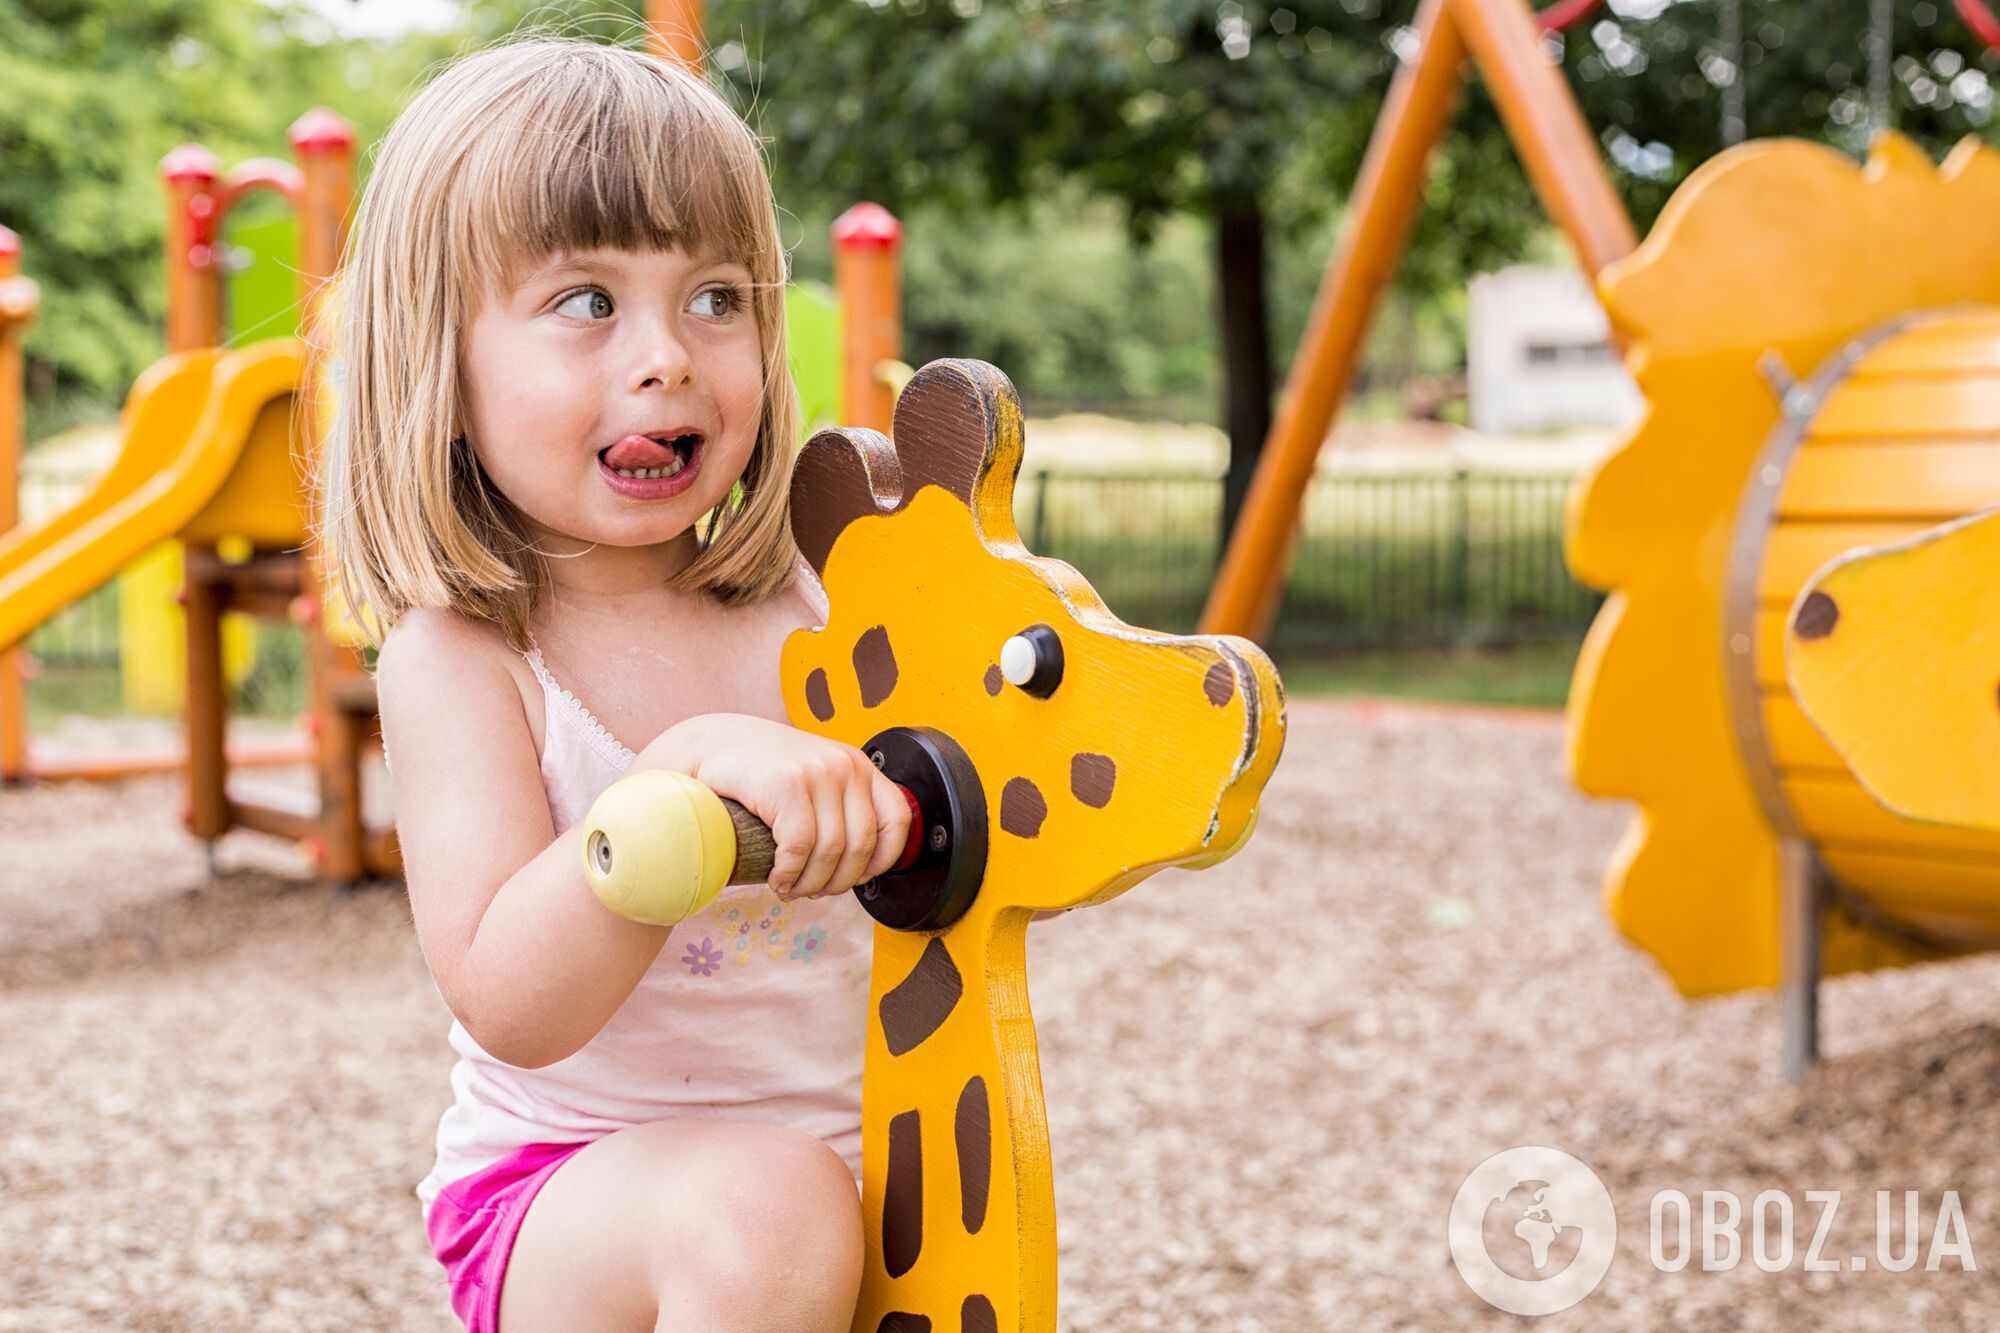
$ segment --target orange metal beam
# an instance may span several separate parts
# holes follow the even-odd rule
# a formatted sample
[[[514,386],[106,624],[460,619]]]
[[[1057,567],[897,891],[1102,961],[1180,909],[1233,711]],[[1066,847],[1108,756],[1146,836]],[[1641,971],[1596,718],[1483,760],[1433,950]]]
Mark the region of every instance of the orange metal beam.
[[[836,287],[843,327],[843,398],[839,419],[845,424],[890,433],[897,390],[883,372],[886,366],[901,359],[900,276],[901,223],[881,205],[863,202],[848,209],[831,225]]]
[[[1349,216],[1316,298],[1301,345],[1292,363],[1271,433],[1267,439],[1202,620],[1202,632],[1238,634],[1262,640],[1273,620],[1302,501],[1320,450],[1353,373],[1359,350],[1399,257],[1420,201],[1431,153],[1447,129],[1459,91],[1466,50],[1447,13],[1447,0],[1425,0],[1414,24],[1421,48],[1396,74],[1352,193]]]
[[[1538,25],[1518,0],[1447,0],[1451,19],[1459,29],[1495,101],[1535,189],[1552,220],[1568,235],[1587,274],[1594,278],[1605,266],[1629,254],[1639,243],[1635,229],[1602,162],[1598,146],[1557,64],[1545,53]]]
[[[1541,27],[1520,0],[1426,0],[1417,17],[1418,54],[1397,72],[1351,198],[1351,214],[1325,278],[1202,620],[1202,631],[1268,638],[1297,536],[1300,511],[1319,453],[1353,374],[1359,350],[1407,237],[1424,185],[1430,153],[1446,129],[1468,51],[1481,68],[1543,206],[1570,238],[1585,269],[1592,276],[1636,247],[1637,236],[1600,158],[1581,111],[1541,44]]]
[[[37,289],[31,281],[19,276],[20,242],[15,232],[0,226],[0,537],[19,523],[19,469],[24,445],[24,368],[22,346],[22,331],[37,309]],[[22,781],[28,776],[26,687],[23,669],[27,659],[23,648],[0,651],[0,782]]]
[[[675,60],[699,75],[704,67],[705,0],[647,0],[646,11],[649,34],[648,50],[661,58]]]

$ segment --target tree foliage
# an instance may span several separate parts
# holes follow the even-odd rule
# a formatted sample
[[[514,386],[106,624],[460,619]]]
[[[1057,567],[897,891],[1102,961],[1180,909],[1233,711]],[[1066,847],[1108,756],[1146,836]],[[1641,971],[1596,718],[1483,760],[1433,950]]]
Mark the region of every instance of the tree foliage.
[[[417,71],[446,50],[442,39],[411,38],[393,43],[340,42],[301,10],[247,0],[0,0],[0,222],[22,235],[24,269],[44,287],[43,311],[27,332],[26,348],[38,397],[60,388],[116,398],[142,367],[162,353],[164,197],[156,166],[180,142],[205,142],[227,165],[251,156],[289,156],[285,129],[313,105],[331,105],[355,122],[365,144],[383,130]]]

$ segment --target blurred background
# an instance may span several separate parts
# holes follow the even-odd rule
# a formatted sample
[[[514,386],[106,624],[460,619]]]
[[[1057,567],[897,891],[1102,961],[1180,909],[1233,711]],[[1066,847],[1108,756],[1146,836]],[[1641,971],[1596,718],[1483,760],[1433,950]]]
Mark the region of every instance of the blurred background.
[[[1021,524],[1032,548],[1078,564],[1126,619],[1167,629],[1194,628],[1400,52],[1407,54],[1414,4],[1383,0],[1064,2],[1053,0],[713,0],[711,72],[766,139],[796,277],[830,277],[829,222],[855,199],[879,201],[903,221],[905,357],[974,356],[1001,365],[1020,387],[1032,420]],[[1603,317],[1532,194],[1479,79],[1471,80],[1334,438],[1322,453],[1290,585],[1270,641],[1292,687],[1556,705],[1597,598],[1564,572],[1559,531],[1566,484],[1614,441],[1639,402],[1604,336]],[[0,0],[0,220],[22,235],[24,271],[42,284],[42,314],[26,329],[25,521],[64,507],[108,460],[124,389],[163,351],[159,158],[179,143],[200,140],[225,160],[283,152],[285,128],[303,109],[325,104],[354,122],[365,154],[434,62],[529,23],[638,44],[638,6],[389,0]],[[1675,184],[1730,139],[1798,135],[1859,153],[1876,123],[1892,123],[1937,155],[1964,134],[1992,137],[1994,60],[1948,4],[1896,4],[1885,28],[1867,5],[1791,0],[1611,0],[1574,29],[1548,37],[1642,234]],[[120,709],[115,585],[36,633],[35,725]],[[285,265],[287,210],[271,196],[245,204],[230,231],[231,301],[266,309],[229,325],[238,343],[289,331]],[[238,706],[289,718],[301,702],[296,634],[264,627]]]

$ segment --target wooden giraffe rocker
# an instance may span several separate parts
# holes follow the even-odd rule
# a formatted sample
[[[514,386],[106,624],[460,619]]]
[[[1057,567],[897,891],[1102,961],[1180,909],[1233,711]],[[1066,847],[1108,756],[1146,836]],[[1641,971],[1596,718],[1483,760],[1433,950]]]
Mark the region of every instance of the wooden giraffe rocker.
[[[909,382],[894,413],[895,442],[867,429],[821,431],[800,454],[792,486],[793,534],[830,595],[829,623],[786,641],[780,673],[794,724],[866,750],[921,811],[898,868],[854,891],[876,921],[863,1106],[866,1269],[854,1326],[858,1333],[1027,1333],[1055,1328],[1056,1230],[1050,1154],[1025,972],[1025,931],[1034,914],[1106,902],[1161,867],[1213,865],[1241,847],[1254,827],[1257,800],[1280,755],[1285,723],[1281,685],[1267,656],[1243,638],[1163,635],[1119,622],[1072,567],[1025,551],[1013,520],[1013,491],[1023,452],[1022,414],[1011,382],[991,365],[956,359],[929,364]],[[608,905],[641,919],[677,921],[732,882],[758,882],[769,872],[769,835],[751,816],[679,775],[647,772],[609,789],[590,816],[586,873]]]

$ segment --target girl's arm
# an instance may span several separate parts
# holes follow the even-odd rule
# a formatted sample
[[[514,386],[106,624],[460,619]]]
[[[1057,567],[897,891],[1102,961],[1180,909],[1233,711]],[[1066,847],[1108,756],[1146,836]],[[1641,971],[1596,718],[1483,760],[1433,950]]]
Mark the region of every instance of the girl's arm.
[[[426,962],[447,1005],[483,1050],[510,1064],[537,1068],[573,1054],[598,1032],[632,991],[668,937],[668,928],[631,922],[604,909],[582,878],[582,827],[555,836],[521,695],[490,632],[450,612],[418,610],[404,615],[379,654],[377,682],[385,741],[394,758],[395,811],[414,923]]]
[[[583,879],[583,824],[555,836],[531,732],[503,653],[488,632],[449,612],[408,612],[385,644],[376,667],[385,741],[395,757],[396,812],[414,921],[426,960],[448,1006],[485,1051],[510,1064],[538,1068],[581,1050],[628,997],[671,933],[669,928],[632,922],[606,909]],[[905,842],[911,815],[901,794],[858,749],[750,714],[712,714],[689,719],[665,731],[636,756],[632,770],[655,767],[691,774],[744,805],[771,826],[775,845],[771,886],[786,899],[840,892],[892,865]]]

